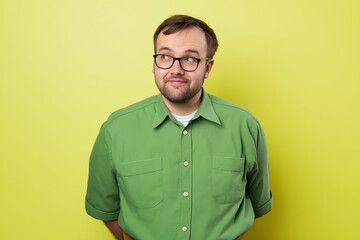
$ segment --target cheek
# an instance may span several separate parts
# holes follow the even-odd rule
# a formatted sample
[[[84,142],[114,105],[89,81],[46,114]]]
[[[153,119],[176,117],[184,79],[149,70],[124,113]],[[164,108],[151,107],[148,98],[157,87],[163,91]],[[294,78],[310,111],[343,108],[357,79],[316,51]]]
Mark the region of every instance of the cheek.
[[[192,77],[193,80],[192,83],[197,86],[202,85],[203,81],[204,81],[204,77],[205,73],[201,73],[197,74],[198,75]]]
[[[162,83],[164,78],[164,74],[163,72],[158,70],[159,69],[154,69],[154,70],[153,74],[154,72],[155,81],[159,84],[161,84]]]
[[[159,81],[164,79],[167,75],[169,71],[167,70],[157,69],[159,68],[155,69],[154,67],[154,73],[156,80],[160,80]]]

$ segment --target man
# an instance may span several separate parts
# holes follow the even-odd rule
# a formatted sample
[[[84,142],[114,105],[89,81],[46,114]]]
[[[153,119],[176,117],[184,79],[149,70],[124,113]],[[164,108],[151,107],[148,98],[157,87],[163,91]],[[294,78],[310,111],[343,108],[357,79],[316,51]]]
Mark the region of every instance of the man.
[[[113,113],[102,126],[91,155],[86,203],[87,213],[97,219],[102,219],[117,238],[148,240],[186,239],[205,240],[235,240],[251,227],[255,218],[260,217],[272,209],[272,196],[269,186],[269,165],[265,138],[262,128],[254,116],[248,111],[236,105],[206,93],[202,88],[204,79],[208,77],[214,63],[213,57],[218,45],[216,37],[212,29],[202,21],[185,15],[176,15],[167,19],[159,26],[154,35],[154,46],[155,50],[153,70],[156,84],[161,94],[149,98]]]

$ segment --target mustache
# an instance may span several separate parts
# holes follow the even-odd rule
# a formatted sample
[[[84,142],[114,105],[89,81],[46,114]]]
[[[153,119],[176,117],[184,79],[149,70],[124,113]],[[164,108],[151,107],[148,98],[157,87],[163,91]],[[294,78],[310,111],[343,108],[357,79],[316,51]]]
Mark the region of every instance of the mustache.
[[[183,80],[181,81],[189,82],[189,79],[186,78],[180,75],[175,75],[164,79],[166,83],[167,82],[171,80],[174,79]]]

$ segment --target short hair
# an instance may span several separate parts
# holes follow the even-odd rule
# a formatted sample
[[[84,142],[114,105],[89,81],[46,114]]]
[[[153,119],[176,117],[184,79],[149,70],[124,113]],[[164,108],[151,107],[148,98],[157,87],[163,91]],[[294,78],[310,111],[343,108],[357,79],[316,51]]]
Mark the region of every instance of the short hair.
[[[173,15],[167,19],[162,22],[156,30],[153,37],[154,45],[154,50],[156,54],[156,42],[158,37],[161,32],[165,35],[169,35],[185,29],[189,29],[195,27],[199,27],[205,34],[206,39],[207,43],[207,57],[212,58],[214,55],[218,47],[218,42],[215,34],[213,30],[203,21],[187,15]]]

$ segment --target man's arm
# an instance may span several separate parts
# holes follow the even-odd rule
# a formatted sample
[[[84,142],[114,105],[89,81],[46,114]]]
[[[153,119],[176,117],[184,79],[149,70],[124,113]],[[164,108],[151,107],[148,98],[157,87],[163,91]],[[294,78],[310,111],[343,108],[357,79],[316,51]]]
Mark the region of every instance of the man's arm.
[[[116,238],[116,239],[120,240],[124,240],[123,236],[123,232],[121,228],[118,223],[118,220],[113,220],[111,221],[104,221],[105,224],[113,234]]]
[[[259,218],[269,212],[272,208],[272,194],[270,190],[269,181],[269,162],[267,146],[264,132],[260,124],[258,124],[256,130],[252,133],[256,148],[255,158],[255,162],[252,170],[248,173],[246,191],[250,198],[255,214],[255,218]]]

